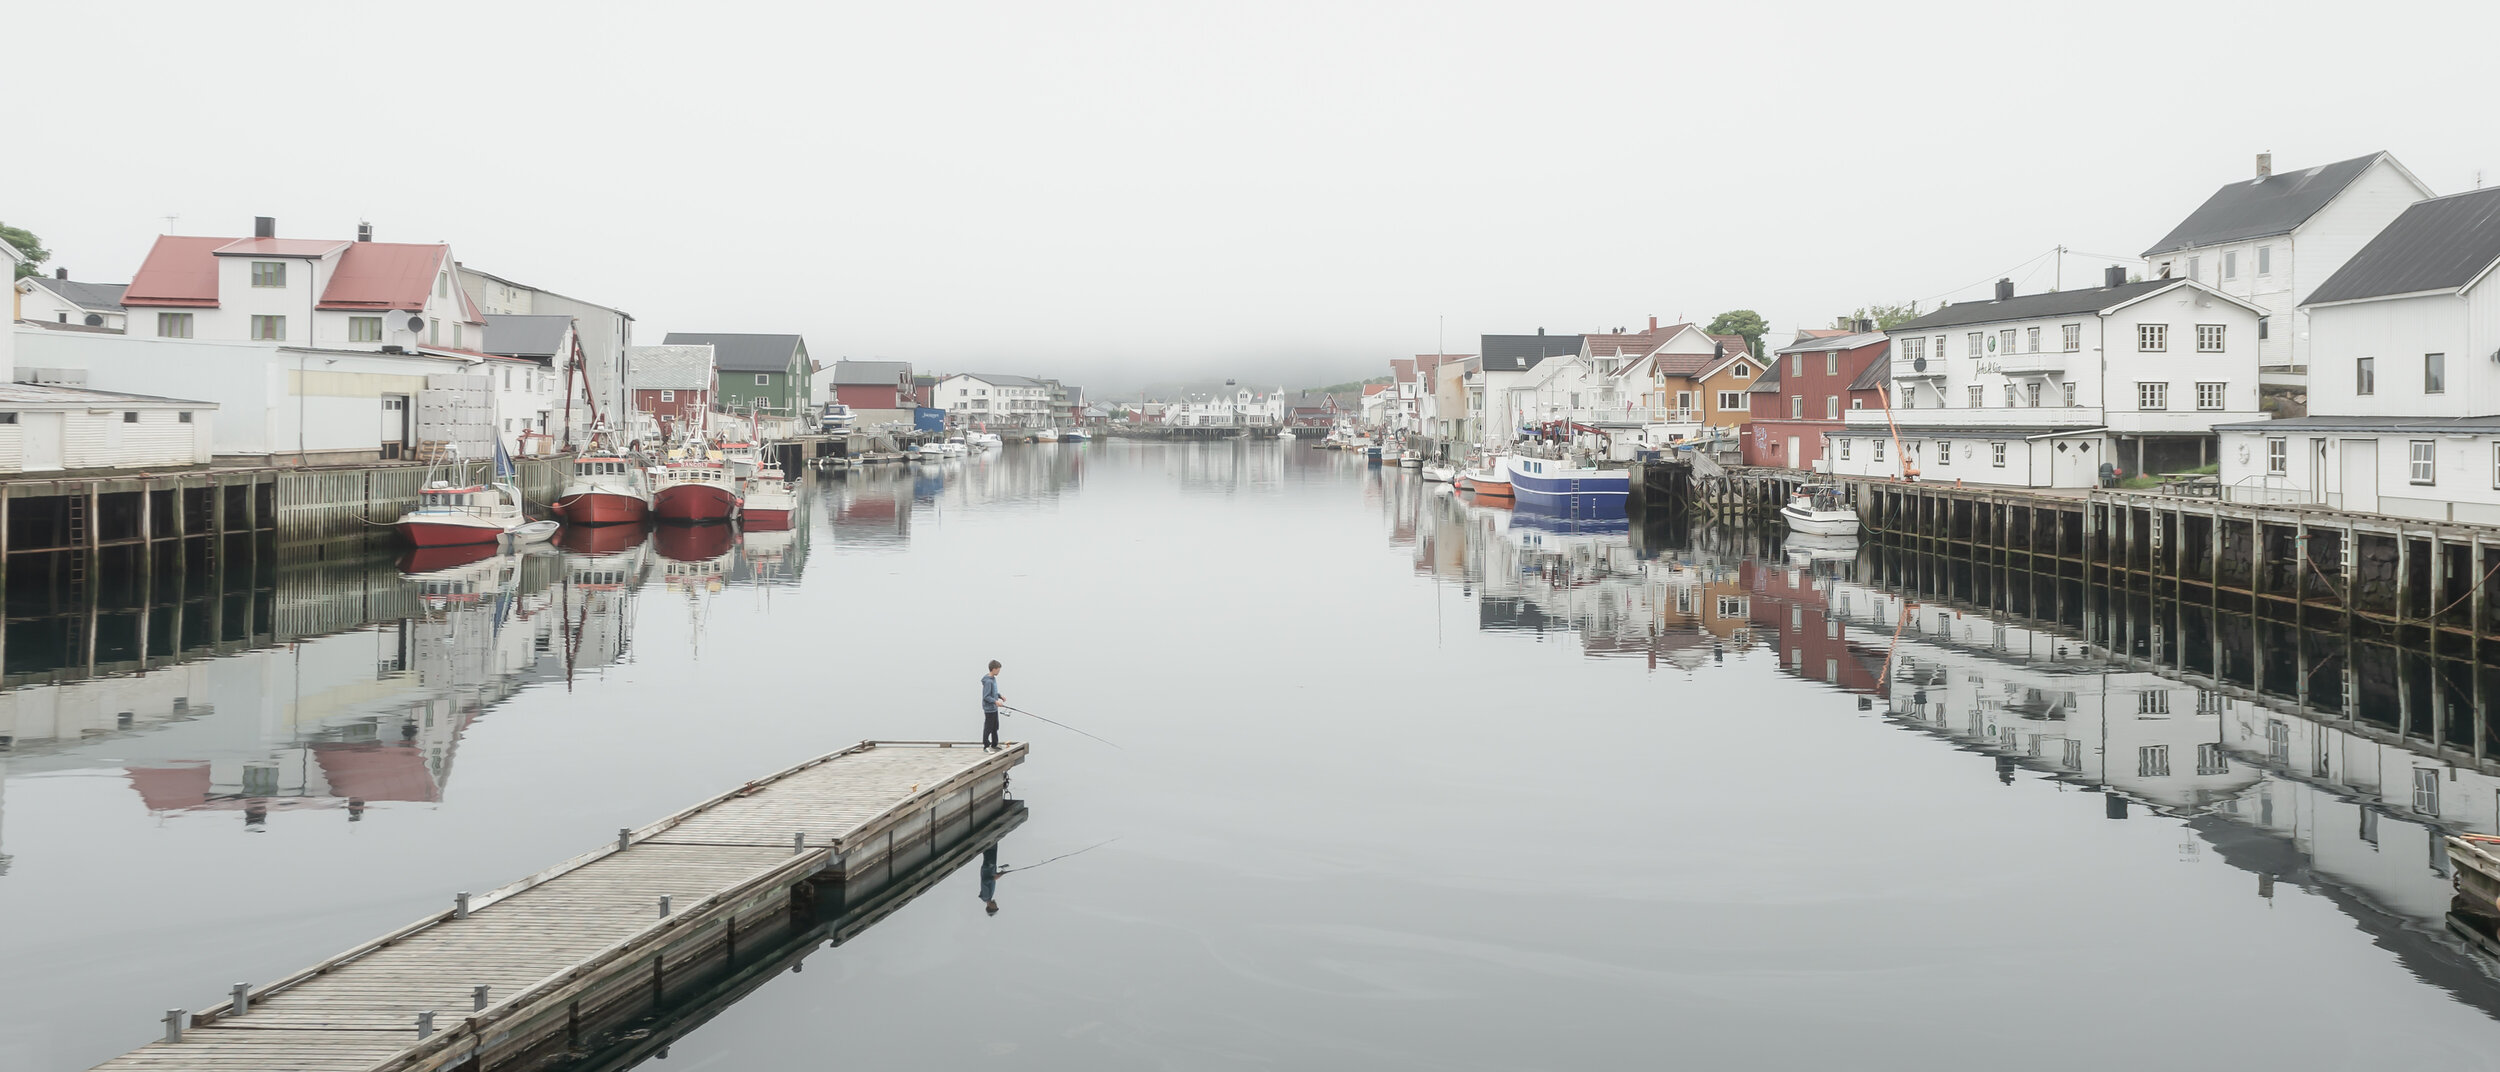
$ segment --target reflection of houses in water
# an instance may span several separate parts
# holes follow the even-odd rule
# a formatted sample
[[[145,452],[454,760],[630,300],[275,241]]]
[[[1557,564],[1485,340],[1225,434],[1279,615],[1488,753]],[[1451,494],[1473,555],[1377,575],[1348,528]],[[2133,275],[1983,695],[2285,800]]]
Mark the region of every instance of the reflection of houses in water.
[[[274,611],[262,619],[285,629],[247,652],[213,643],[151,659],[145,672],[24,686],[0,692],[0,732],[14,773],[119,766],[146,806],[155,811],[234,810],[255,826],[269,811],[344,806],[355,819],[371,801],[440,801],[461,733],[470,722],[523,686],[616,663],[629,648],[633,592],[642,583],[643,550],[638,544],[612,555],[561,555],[548,548],[517,556],[478,551],[461,556],[410,558],[405,576],[386,559],[368,558],[262,570],[275,584],[259,594]],[[186,577],[164,578],[164,591],[184,592]],[[294,626],[330,627],[323,635],[293,632]]]
[[[2427,743],[2412,744],[2336,715],[2207,688],[2093,647],[2067,628],[1956,603],[1905,600],[1896,592],[1836,579],[1823,586],[1824,604],[1841,637],[1860,636],[1863,651],[1881,650],[1899,630],[1890,679],[1872,687],[1897,723],[1995,757],[2000,779],[2024,768],[2106,794],[2104,815],[2124,819],[2131,800],[2180,819],[2222,861],[2255,873],[2263,896],[2281,882],[2311,891],[2333,903],[2417,973],[2488,1013],[2500,1016],[2500,971],[2446,932],[2443,923],[2453,891],[2442,838],[2455,832],[2500,832],[2500,776],[2470,759],[2452,762]]]

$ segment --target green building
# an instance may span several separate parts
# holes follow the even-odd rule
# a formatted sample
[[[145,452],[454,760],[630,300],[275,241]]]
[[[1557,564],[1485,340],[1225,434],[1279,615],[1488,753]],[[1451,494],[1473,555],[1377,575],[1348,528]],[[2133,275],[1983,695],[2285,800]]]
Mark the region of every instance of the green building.
[[[716,376],[713,398],[716,410],[743,413],[756,407],[769,414],[796,415],[807,409],[813,402],[813,376],[817,370],[801,335],[789,334],[712,333],[672,332],[665,337],[666,344],[712,345],[715,354]]]

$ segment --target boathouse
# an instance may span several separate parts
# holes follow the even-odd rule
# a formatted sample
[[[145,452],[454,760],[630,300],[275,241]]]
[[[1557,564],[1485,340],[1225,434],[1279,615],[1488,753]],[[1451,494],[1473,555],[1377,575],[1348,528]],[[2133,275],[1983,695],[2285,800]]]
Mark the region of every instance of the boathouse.
[[[216,403],[15,382],[0,386],[0,473],[11,474],[200,466],[210,463]]]

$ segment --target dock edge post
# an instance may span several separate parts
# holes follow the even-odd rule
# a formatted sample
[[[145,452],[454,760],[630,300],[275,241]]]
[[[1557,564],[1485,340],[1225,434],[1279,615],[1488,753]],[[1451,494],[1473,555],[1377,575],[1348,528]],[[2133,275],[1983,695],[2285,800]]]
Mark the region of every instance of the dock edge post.
[[[241,1015],[249,1011],[251,984],[243,981],[233,984],[230,993],[230,1015]]]
[[[169,1044],[182,1042],[186,1009],[168,1009],[162,1019],[165,1026],[164,1041]]]

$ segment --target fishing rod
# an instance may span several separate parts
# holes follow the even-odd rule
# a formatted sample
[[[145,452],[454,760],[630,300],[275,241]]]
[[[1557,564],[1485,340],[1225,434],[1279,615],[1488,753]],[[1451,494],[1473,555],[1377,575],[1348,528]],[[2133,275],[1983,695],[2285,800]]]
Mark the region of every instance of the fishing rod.
[[[1082,735],[1120,750],[1121,746],[1088,732],[1025,710],[1001,703],[999,705],[1002,709],[1034,718],[1038,720]]]
[[[1118,836],[1087,847],[1040,861],[1034,864],[1001,868],[999,872],[1001,876],[1011,873],[1022,873],[1047,864],[1091,851],[1120,839]]]

